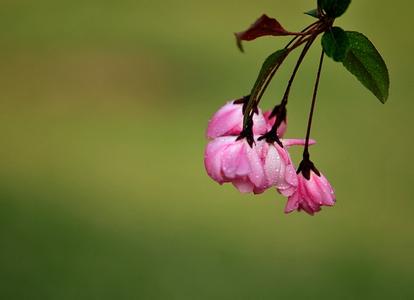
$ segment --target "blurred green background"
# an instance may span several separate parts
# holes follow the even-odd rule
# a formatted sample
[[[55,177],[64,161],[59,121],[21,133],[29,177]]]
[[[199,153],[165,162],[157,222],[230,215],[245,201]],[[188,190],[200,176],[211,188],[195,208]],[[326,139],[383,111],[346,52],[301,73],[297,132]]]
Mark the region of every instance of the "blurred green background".
[[[288,30],[299,30],[314,20],[301,12],[314,8],[316,1],[231,1],[65,0],[61,1],[3,0],[0,15],[0,222],[0,299],[374,299],[414,299],[414,255],[413,112],[412,73],[414,42],[409,33],[413,27],[409,13],[414,7],[410,1],[353,1],[346,15],[336,22],[340,27],[364,32],[380,50],[390,69],[391,85],[389,103],[382,105],[338,64],[326,59],[312,135],[319,143],[311,149],[313,160],[334,185],[338,201],[336,207],[325,209],[314,218],[303,213],[283,214],[284,199],[272,190],[260,196],[241,195],[231,186],[220,186],[208,178],[203,167],[204,133],[208,119],[225,101],[247,94],[263,60],[271,51],[281,47],[288,39],[265,38],[245,45],[246,54],[238,53],[232,32],[244,29],[264,12],[277,18]],[[303,137],[319,52],[319,44],[308,55],[294,86],[289,107],[289,137]],[[262,107],[269,108],[279,101],[295,60],[293,56],[283,67],[263,100]],[[295,148],[293,156],[298,163],[301,150]]]

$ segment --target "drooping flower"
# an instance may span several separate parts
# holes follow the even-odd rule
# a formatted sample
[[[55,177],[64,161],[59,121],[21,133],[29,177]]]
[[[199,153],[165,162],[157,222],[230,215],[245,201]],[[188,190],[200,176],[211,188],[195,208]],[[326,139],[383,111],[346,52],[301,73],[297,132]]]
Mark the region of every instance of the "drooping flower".
[[[259,151],[259,155],[261,159],[265,176],[265,189],[275,186],[279,193],[287,197],[291,196],[296,190],[298,185],[298,181],[296,171],[291,159],[288,151],[289,147],[298,145],[302,147],[305,143],[305,139],[279,139],[283,147],[281,147],[277,142],[269,143],[263,140],[258,143]],[[308,145],[312,145],[316,143],[314,140],[310,140]]]
[[[297,175],[289,154],[287,150],[289,146],[298,145],[303,145],[305,141],[301,139],[287,139],[281,140],[283,147],[276,143],[267,143],[265,140],[259,141],[255,137],[255,142],[251,147],[245,139],[237,140],[237,137],[230,136],[216,138],[209,142],[206,148],[204,162],[208,175],[214,180],[220,184],[231,182],[241,193],[251,193],[260,194],[269,188],[274,187],[283,195],[287,197],[292,195],[296,191],[298,183]],[[315,144],[312,139],[309,144]]]
[[[296,139],[278,139],[283,135],[286,128],[286,121],[282,122],[277,137],[274,133],[275,117],[269,117],[273,114],[269,111],[264,116],[257,107],[252,119],[247,128],[243,131],[243,107],[245,98],[228,103],[218,110],[210,121],[207,130],[207,135],[211,140],[206,147],[204,163],[208,174],[211,178],[220,184],[231,182],[240,192],[247,193],[251,192],[258,194],[271,187],[275,187],[282,195],[289,197],[296,191],[298,183],[297,175],[289,154],[287,148],[293,145],[304,145],[305,141]],[[285,121],[286,113],[280,115]]]
[[[207,137],[211,139],[223,136],[239,135],[243,128],[243,103],[239,103],[236,101],[231,101],[226,104],[217,111],[213,116],[209,122],[206,133]],[[267,124],[265,119],[260,109],[253,116],[253,134],[261,135],[265,133],[267,129]]]
[[[282,147],[277,143],[269,143],[263,140],[258,143],[260,156],[264,172],[265,178],[263,189],[274,187],[284,196],[290,196],[295,192],[298,184],[297,175],[289,154],[286,147]],[[284,144],[285,140],[281,140],[281,143]]]
[[[264,191],[265,183],[265,179],[263,167],[258,152],[258,147],[254,144],[250,146],[246,139],[237,140],[236,136],[228,136],[224,137],[219,137],[209,142],[206,148],[204,162],[208,175],[214,180],[220,184],[231,182],[241,193],[250,193],[248,192],[260,193]]]
[[[303,210],[312,215],[317,212],[320,211],[322,206],[333,206],[335,203],[335,198],[334,191],[330,184],[323,174],[322,174],[314,167],[312,162],[304,160],[299,168],[298,181],[298,186],[296,192],[289,197],[284,212],[289,213],[295,210],[299,211]]]

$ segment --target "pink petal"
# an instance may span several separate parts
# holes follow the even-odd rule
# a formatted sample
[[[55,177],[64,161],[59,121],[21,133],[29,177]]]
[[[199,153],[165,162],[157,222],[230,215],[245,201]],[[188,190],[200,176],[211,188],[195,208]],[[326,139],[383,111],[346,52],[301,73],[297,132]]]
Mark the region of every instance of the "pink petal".
[[[269,145],[267,154],[264,165],[264,171],[266,175],[267,183],[268,187],[272,186],[277,185],[279,180],[280,180],[281,164],[281,159],[279,154],[275,147],[273,145]]]
[[[290,164],[286,166],[285,177],[286,182],[290,184],[292,186],[298,186],[298,177],[296,173],[296,171],[292,164]]]
[[[240,178],[240,179],[233,180],[232,183],[241,193],[249,193],[253,192],[254,188],[254,186],[250,181],[243,179]]]
[[[267,126],[266,121],[260,109],[258,114],[254,114],[253,119],[253,134],[256,135],[261,135],[266,133],[267,131]]]
[[[247,175],[249,171],[249,164],[246,158],[246,154],[244,148],[244,141],[238,141],[228,146],[222,156],[222,169],[224,176],[230,179],[234,179],[237,175],[242,176]],[[244,169],[244,175],[242,172]]]
[[[282,189],[277,189],[278,192],[282,195],[286,197],[289,197],[293,195],[297,190],[297,186],[289,186],[288,188]]]
[[[285,149],[280,147],[279,145],[275,144],[275,146],[281,158],[281,166],[279,176],[278,183],[276,186],[278,189],[283,190],[290,188],[291,186],[296,187],[298,184],[298,182],[295,170],[291,162],[291,160],[289,154]]]
[[[296,191],[293,195],[289,197],[285,207],[285,213],[289,213],[293,211],[298,209],[299,207],[299,191]]]
[[[225,135],[236,135],[240,134],[242,127],[243,114],[242,113],[242,104],[233,104],[233,102],[228,102],[215,113],[209,122],[207,130],[207,138],[214,138],[219,137]]]
[[[228,102],[215,113],[209,122],[206,133],[207,137],[211,139],[227,135],[238,135],[242,132],[243,122],[242,104],[235,104],[232,102]],[[253,127],[253,133],[261,135],[265,133],[267,129],[266,121],[260,109],[258,114],[254,114],[253,119],[254,126]]]
[[[282,142],[283,145],[287,147],[296,146],[304,146],[306,141],[305,139],[283,139]],[[316,141],[311,139],[309,141],[309,145],[313,145],[316,144]]]
[[[306,201],[302,201],[299,206],[299,207],[298,211],[303,210],[308,213],[308,214],[313,216],[315,213],[321,210],[320,207],[311,207]]]
[[[315,182],[318,187],[320,191],[321,197],[321,201],[323,205],[332,206],[335,204],[335,199],[334,192],[331,186],[325,177],[321,174],[321,177],[318,177],[315,173]]]
[[[318,205],[323,205],[323,195],[322,191],[319,186],[318,186],[314,177],[317,176],[312,171],[310,180],[306,180],[305,185],[304,183],[305,189],[309,197],[308,198],[308,202],[312,202]]]
[[[250,172],[248,176],[251,181],[255,186],[260,188],[264,186],[265,184],[264,172],[262,163],[257,152],[256,151],[256,145],[255,147],[254,145],[252,149],[246,142],[245,147],[247,156],[249,163],[250,168]]]
[[[206,170],[209,176],[214,180],[220,183],[226,182],[223,178],[221,168],[222,168],[221,159],[222,161],[222,156],[227,146],[233,142],[235,138],[233,137],[226,137],[224,138],[219,138],[209,142],[206,148],[204,162]]]

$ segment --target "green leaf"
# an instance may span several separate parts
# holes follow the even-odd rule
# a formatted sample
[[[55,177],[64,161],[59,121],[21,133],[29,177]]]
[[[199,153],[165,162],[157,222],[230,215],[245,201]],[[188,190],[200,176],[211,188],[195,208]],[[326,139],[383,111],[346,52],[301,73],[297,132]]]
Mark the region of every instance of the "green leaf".
[[[261,69],[259,73],[258,77],[252,90],[252,94],[254,94],[254,91],[260,86],[262,82],[266,80],[273,71],[276,67],[277,68],[284,59],[285,58],[288,51],[287,49],[282,49],[273,53],[269,56],[266,59],[262,65]]]
[[[344,14],[348,7],[351,1],[352,0],[318,0],[318,7],[325,11],[326,14],[330,17],[336,18]]]
[[[322,46],[325,53],[335,61],[342,62],[345,58],[349,49],[350,45],[348,37],[345,31],[339,27],[333,27],[325,32],[322,38]]]
[[[305,14],[319,19],[321,17],[320,12],[318,9],[314,9],[310,10],[304,13]]]
[[[249,112],[253,109],[255,105],[262,95],[265,89],[275,73],[286,57],[289,52],[287,49],[281,49],[268,56],[264,62],[262,66],[258,76],[252,89],[249,100],[246,107],[246,111]],[[246,124],[248,114],[245,113],[244,124]]]
[[[350,47],[347,55],[342,64],[368,89],[384,104],[388,98],[389,92],[389,76],[387,67],[383,59],[373,44],[369,40],[369,39],[359,32],[347,31],[346,33],[349,39]]]

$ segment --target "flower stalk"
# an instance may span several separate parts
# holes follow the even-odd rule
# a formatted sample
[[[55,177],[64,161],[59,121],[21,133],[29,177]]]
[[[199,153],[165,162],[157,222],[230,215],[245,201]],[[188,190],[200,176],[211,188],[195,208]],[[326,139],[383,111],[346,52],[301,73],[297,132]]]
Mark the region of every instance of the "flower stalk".
[[[332,27],[333,23],[333,19],[326,17],[324,17],[311,24],[301,31],[301,35],[296,35],[281,51],[280,57],[264,69],[266,62],[262,68],[264,75],[260,80],[256,81],[245,107],[243,124],[245,129],[249,131],[248,127],[254,113],[253,109],[258,106],[259,103],[267,88],[277,71],[289,54],[299,47],[306,44],[299,57],[288,84],[288,86],[282,99],[283,106],[286,106],[290,89],[300,65],[317,36]]]
[[[314,110],[316,102],[318,89],[320,80],[321,73],[324,57],[324,51],[322,50],[321,52],[318,69],[314,87],[310,111],[308,121],[306,136],[305,141],[305,145],[303,154],[303,158],[309,160],[309,149],[308,151],[309,145],[309,141],[311,129],[313,118]]]

